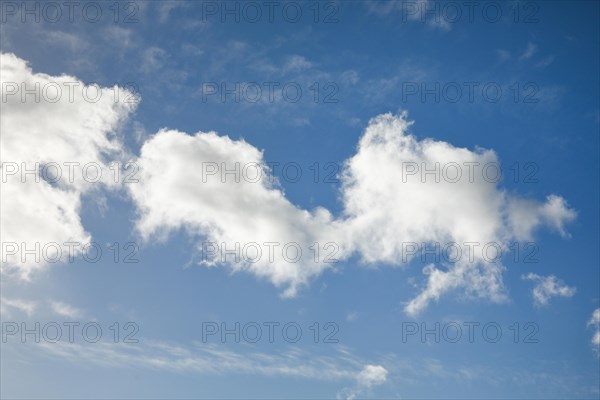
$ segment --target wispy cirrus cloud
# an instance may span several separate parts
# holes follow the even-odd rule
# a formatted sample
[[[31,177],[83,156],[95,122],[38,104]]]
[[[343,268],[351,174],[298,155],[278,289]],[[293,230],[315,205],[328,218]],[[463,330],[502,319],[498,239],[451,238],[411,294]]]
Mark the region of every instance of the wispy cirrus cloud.
[[[14,298],[0,297],[0,311],[5,318],[13,316],[13,311],[23,312],[28,316],[32,315],[36,308],[36,303],[32,301]]]

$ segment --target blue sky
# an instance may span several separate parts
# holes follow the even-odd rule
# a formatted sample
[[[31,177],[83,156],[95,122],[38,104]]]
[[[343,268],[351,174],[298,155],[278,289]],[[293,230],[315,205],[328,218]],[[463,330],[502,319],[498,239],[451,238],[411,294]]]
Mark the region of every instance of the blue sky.
[[[96,263],[77,255],[73,261],[25,263],[2,256],[2,396],[8,398],[597,398],[600,394],[598,341],[599,299],[599,4],[593,1],[477,3],[471,20],[464,2],[277,2],[272,23],[265,3],[257,2],[262,15],[256,23],[219,16],[226,7],[245,7],[242,2],[120,2],[118,17],[109,2],[93,2],[103,13],[95,24],[77,8],[71,22],[65,8],[56,24],[42,10],[39,23],[2,3],[0,30],[2,58],[2,232],[3,252],[6,243],[95,242],[103,247],[103,257]],[[336,242],[339,263],[261,262],[253,266],[225,262],[203,263],[202,242],[289,241]],[[107,174],[109,162],[135,163],[137,183],[21,182],[18,174],[5,177],[7,163],[64,162],[98,162]],[[398,167],[410,162],[462,162],[487,160],[502,166],[503,180],[440,185],[421,182],[404,185]],[[466,239],[500,244],[507,253],[499,262],[444,263],[418,256],[404,263],[398,255],[402,244]],[[57,104],[6,93],[30,80],[50,82],[75,81],[105,88],[101,102],[59,100]],[[96,323],[104,329],[101,340],[93,344],[76,334],[74,343],[6,334],[13,326],[69,322]],[[277,183],[203,182],[202,167],[220,161],[271,165]],[[232,329],[258,323],[264,335],[256,342],[212,335],[203,341],[203,332],[212,323]],[[233,89],[236,84],[255,83],[263,89],[258,102],[221,96],[220,85]],[[265,91],[268,82],[302,88],[302,95],[293,103],[275,88],[272,102]],[[281,327],[289,322],[301,327],[302,336],[296,344],[282,336]],[[481,332],[486,323],[503,329],[496,344]],[[137,326],[136,343],[123,343],[127,321]],[[303,10],[296,24],[280,12],[284,7]],[[292,163],[303,171],[298,182],[281,170]],[[441,339],[420,335],[422,327],[434,330],[437,322]],[[274,341],[268,341],[266,324],[275,322]],[[463,332],[455,344],[450,336],[458,324]],[[115,343],[111,326],[119,322],[119,343]],[[412,7],[435,10],[421,18]],[[141,100],[123,104],[132,90]],[[497,5],[502,13],[497,22],[490,20]],[[453,23],[452,8],[460,9],[461,19]],[[116,263],[110,242],[121,248]],[[132,248],[136,263],[123,262]],[[403,338],[403,333],[416,326],[420,332]],[[465,324],[475,323],[471,341]],[[109,100],[116,90],[121,96],[118,102]],[[522,251],[514,258],[515,241]],[[205,15],[216,5],[217,15]]]

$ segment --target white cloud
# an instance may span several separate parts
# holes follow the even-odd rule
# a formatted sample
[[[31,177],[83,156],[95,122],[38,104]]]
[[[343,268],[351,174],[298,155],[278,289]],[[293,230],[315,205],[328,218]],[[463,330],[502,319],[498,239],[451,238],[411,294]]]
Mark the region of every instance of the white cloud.
[[[551,195],[547,197],[546,202],[542,205],[531,200],[513,197],[509,199],[508,206],[508,223],[516,239],[521,240],[531,240],[534,229],[543,224],[552,228],[564,237],[569,237],[565,230],[565,224],[573,221],[576,216],[576,212],[568,207],[565,200],[559,196]]]
[[[406,120],[406,114],[399,115],[385,114],[372,119],[359,142],[357,153],[347,161],[342,178],[342,190],[346,228],[349,229],[352,242],[366,262],[384,262],[398,265],[402,258],[402,244],[407,242],[442,241],[451,238],[460,243],[467,241],[493,241],[498,235],[497,231],[503,227],[500,215],[505,195],[495,189],[495,184],[485,182],[480,174],[474,174],[474,182],[470,183],[465,173],[457,183],[441,180],[438,184],[433,176],[423,178],[422,174],[408,175],[409,168],[415,165],[422,172],[424,162],[430,170],[436,163],[443,165],[453,162],[462,165],[469,162],[490,163],[497,162],[495,154],[490,150],[472,152],[463,148],[456,148],[448,143],[426,139],[421,142],[407,132],[412,122]]]
[[[573,393],[574,388],[583,397],[590,397],[581,380],[581,375],[559,362],[550,364],[552,373],[548,374],[548,361],[534,361],[524,368],[520,365],[502,367],[486,364],[461,363],[454,360],[444,360],[420,357],[408,358],[391,352],[380,359],[381,364],[368,362],[342,347],[336,347],[331,354],[325,355],[319,348],[312,351],[304,346],[283,351],[272,350],[267,353],[255,351],[235,351],[222,345],[195,342],[190,345],[145,339],[133,345],[102,340],[96,343],[69,343],[63,340],[53,344],[45,341],[20,348],[22,354],[38,355],[42,352],[54,362],[67,361],[76,365],[91,365],[118,371],[159,371],[165,373],[195,374],[204,376],[234,374],[268,377],[287,377],[324,382],[355,382],[353,387],[340,390],[337,398],[382,398],[369,391],[389,381],[392,389],[397,388],[399,392],[414,388],[423,389],[419,382],[428,379],[450,385],[457,383],[467,387],[475,382],[484,382],[491,389],[511,386],[521,388],[523,393],[531,393],[531,387],[543,387],[548,390],[543,393],[554,394],[558,393],[563,397]],[[372,387],[359,384],[359,377],[370,376],[365,382],[372,382]],[[2,346],[13,346],[13,340]]]
[[[49,355],[76,363],[83,362],[113,368],[144,368],[178,373],[225,374],[231,373],[263,376],[290,377],[323,381],[353,380],[362,373],[359,368],[364,362],[343,348],[339,348],[331,355],[325,355],[298,348],[294,348],[284,351],[272,351],[268,353],[253,351],[235,351],[215,344],[195,342],[190,345],[182,345],[168,342],[145,339],[134,345],[101,341],[93,344],[61,341],[54,343],[42,342],[37,345],[36,350],[43,351]],[[373,376],[374,384],[382,377]]]
[[[107,27],[104,31],[104,35],[113,43],[118,43],[120,47],[120,51],[131,48],[135,45],[136,38],[132,30],[124,28],[116,25],[112,25]]]
[[[244,141],[235,141],[212,132],[204,133],[200,132],[192,136],[176,131],[161,130],[144,144],[137,162],[140,167],[140,184],[130,185],[131,194],[140,211],[137,227],[143,238],[147,239],[154,235],[162,236],[181,227],[199,238],[198,250],[202,250],[202,242],[215,242],[217,247],[215,257],[203,259],[204,264],[212,265],[224,256],[235,271],[248,270],[261,277],[265,277],[278,286],[286,286],[285,295],[292,296],[300,286],[332,265],[325,262],[324,256],[335,249],[324,249],[326,243],[335,241],[335,225],[328,210],[320,208],[310,212],[295,207],[272,182],[260,151]],[[318,262],[314,262],[314,253],[309,249],[315,241],[323,248]],[[234,249],[239,242],[238,260],[233,256],[225,256],[224,249]],[[239,169],[237,180],[234,174],[222,176],[220,171]],[[295,263],[297,243],[303,253]],[[219,169],[215,175],[208,175],[214,168]],[[283,250],[284,246],[293,243],[287,250],[287,255]],[[280,243],[276,246],[264,245],[271,242]],[[260,250],[262,257],[256,257]]]
[[[533,273],[522,276],[523,279],[535,282],[535,285],[532,291],[534,302],[537,306],[542,306],[548,304],[549,300],[554,296],[567,297],[571,297],[576,293],[576,288],[567,286],[563,282],[552,275],[544,277]]]
[[[366,264],[405,265],[412,257],[403,257],[406,243],[458,243],[463,254],[469,254],[466,242],[495,243],[507,248],[509,240],[531,238],[536,228],[547,226],[567,237],[564,226],[576,216],[561,197],[551,194],[544,203],[509,195],[483,176],[481,167],[489,164],[500,165],[493,150],[457,148],[448,143],[429,139],[419,140],[408,132],[412,124],[404,113],[397,116],[389,113],[372,118],[359,143],[356,154],[347,160],[343,169],[341,195],[344,210],[336,219],[324,207],[308,211],[291,204],[276,182],[272,181],[261,151],[242,140],[234,140],[211,132],[192,135],[164,129],[145,141],[138,160],[141,183],[128,186],[139,213],[136,227],[144,239],[163,238],[181,227],[198,240],[198,250],[202,250],[202,241],[211,241],[219,246],[211,257],[201,261],[206,265],[227,264],[235,271],[245,270],[285,288],[285,296],[294,296],[298,288],[334,265],[326,261],[327,254],[343,261],[355,253]],[[34,163],[64,162],[95,163],[103,170],[102,188],[119,186],[111,180],[109,161],[123,159],[125,151],[114,132],[135,104],[114,100],[115,91],[124,100],[126,91],[116,88],[102,88],[99,102],[85,101],[82,82],[67,76],[53,77],[32,72],[25,62],[12,54],[2,54],[2,82],[24,82],[28,85],[73,82],[79,84],[72,101],[65,95],[57,102],[20,102],[20,96],[9,96],[3,107],[1,160]],[[79,219],[81,196],[99,185],[87,183],[78,168],[73,183],[63,179],[58,184],[10,179],[3,185],[2,232],[5,241],[27,244],[90,240]],[[503,265],[484,260],[480,251],[470,261],[466,256],[451,265],[429,265],[422,270],[428,278],[423,290],[406,305],[405,311],[414,315],[449,291],[459,289],[466,295],[500,301],[506,299],[502,279]],[[443,168],[451,163],[458,165],[463,174],[453,182],[406,174],[406,166],[410,164],[421,169]],[[3,271],[15,271],[25,278],[44,262],[21,261],[16,254],[1,266]],[[237,180],[229,173],[222,182],[220,171],[237,167],[242,178]],[[233,260],[224,250],[234,249],[237,243],[242,260]],[[149,49],[149,58],[162,54],[160,49]],[[217,175],[202,174],[216,165]],[[319,256],[315,261],[314,242],[319,243]],[[467,165],[478,165],[472,174]],[[303,252],[295,259],[297,247]],[[258,249],[262,257],[254,258]]]
[[[435,3],[430,0],[416,0],[408,2],[404,0],[399,0],[373,1],[369,0],[361,3],[372,13],[381,16],[387,16],[396,13],[402,22],[413,21],[425,23],[432,28],[437,28],[444,31],[449,31],[451,28],[449,17]]]
[[[313,67],[313,63],[309,61],[304,57],[299,55],[295,55],[288,58],[283,68],[283,73],[294,72],[298,72],[304,70],[309,69]]]
[[[526,48],[520,57],[521,60],[526,60],[531,58],[537,51],[537,45],[529,41]]]
[[[8,316],[9,318],[13,316],[13,311],[17,310],[20,312],[24,312],[27,316],[31,316],[31,315],[35,310],[37,306],[35,302],[22,300],[23,299],[11,299],[4,297],[0,297],[0,312],[5,320]]]
[[[159,3],[158,7],[159,19],[158,17],[160,23],[164,23],[168,21],[171,11],[178,8],[182,7],[186,7],[190,4],[183,1],[167,0]]]
[[[166,51],[159,47],[153,46],[146,49],[143,54],[143,62],[141,63],[140,70],[145,73],[155,72],[163,68],[168,58],[168,55]]]
[[[53,312],[62,317],[71,318],[82,318],[84,314],[82,310],[66,303],[58,301],[50,301],[50,305]]]
[[[402,0],[390,0],[388,1],[366,1],[361,3],[371,12],[378,15],[388,15],[394,12],[402,12],[404,17],[413,20],[420,20],[425,18],[424,10],[431,9],[431,0],[418,0],[408,3]]]
[[[406,305],[405,310],[412,315],[423,310],[428,304],[450,290],[461,288],[469,296],[485,298],[498,302],[506,299],[502,279],[503,265],[486,260],[483,251],[472,251],[473,258],[466,257],[471,252],[465,243],[474,242],[481,244],[494,243],[506,249],[511,238],[531,237],[535,228],[545,225],[564,234],[564,224],[574,218],[574,213],[561,197],[550,195],[544,204],[531,200],[519,200],[498,188],[493,173],[484,174],[484,166],[500,166],[496,154],[491,150],[457,148],[448,143],[429,139],[419,140],[407,132],[412,124],[405,114],[395,116],[388,113],[372,119],[359,143],[357,154],[348,160],[342,177],[344,212],[343,232],[352,249],[358,252],[365,263],[404,264],[405,243],[455,243],[460,245],[463,258],[441,270],[432,264],[422,270],[428,277],[427,285],[420,294]],[[462,173],[458,179],[455,173],[439,173],[439,183],[435,176],[418,173],[408,176],[409,166],[417,166],[419,171],[442,169],[452,163],[458,164]],[[530,219],[524,221],[514,216],[525,207],[516,205],[526,204]],[[468,165],[479,166],[469,173]]]
[[[597,330],[594,334],[592,339],[592,343],[596,346],[600,346],[600,331]]]
[[[11,298],[4,296],[0,298],[0,308],[3,319],[16,317],[15,312],[24,313],[27,317],[31,317],[35,313],[36,318],[46,318],[50,319],[57,316],[74,319],[80,319],[86,317],[84,311],[74,306],[61,301],[47,300],[42,301],[26,300],[22,298]]]
[[[175,131],[161,130],[144,144],[138,163],[142,171],[141,184],[129,187],[140,212],[137,228],[144,238],[161,237],[183,226],[189,234],[218,243],[226,243],[229,250],[238,242],[241,248],[252,242],[299,243],[304,251],[314,242],[335,242],[340,247],[335,257],[343,260],[357,253],[365,264],[382,263],[393,265],[407,264],[412,257],[406,257],[405,243],[457,243],[465,256],[441,269],[431,264],[422,271],[428,276],[426,287],[404,309],[414,315],[445,293],[459,288],[469,296],[500,302],[506,299],[502,279],[503,265],[486,260],[482,251],[472,252],[465,243],[494,243],[506,249],[511,238],[531,238],[535,229],[545,225],[565,235],[564,225],[576,216],[561,197],[551,194],[544,203],[514,197],[499,189],[496,182],[483,175],[483,165],[499,165],[494,151],[479,149],[473,151],[430,139],[419,140],[407,132],[411,124],[405,115],[384,114],[372,119],[358,145],[357,153],[346,161],[342,176],[341,198],[344,206],[342,215],[335,219],[326,209],[318,208],[311,212],[295,207],[268,178],[268,169],[259,150],[244,141],[235,141],[212,132],[190,135]],[[331,266],[322,262],[313,262],[311,254],[306,250],[300,262],[290,263],[280,258],[272,262],[265,257],[254,263],[227,262],[235,270],[247,270],[270,280],[278,286],[287,286],[286,295],[293,296],[298,287]],[[444,175],[437,183],[433,176],[406,175],[408,164],[431,170],[437,164],[440,170],[451,162],[463,167],[462,176],[458,179]],[[264,172],[258,182],[251,182],[238,171],[239,181],[233,175],[221,177],[220,171],[233,169],[237,164],[242,171],[244,166],[255,165]],[[218,169],[217,175],[205,176],[210,162]],[[216,265],[223,254],[217,254],[217,259],[206,264]],[[479,166],[469,171],[466,165]]]
[[[331,355],[326,355],[301,348],[293,348],[283,351],[271,351],[267,353],[252,351],[234,351],[219,345],[195,342],[190,345],[184,345],[161,341],[145,339],[132,346],[125,343],[116,343],[101,341],[92,345],[88,343],[69,343],[62,341],[54,343],[42,342],[36,345],[35,351],[42,351],[50,356],[67,360],[74,363],[84,363],[114,368],[143,368],[177,373],[220,374],[236,373],[270,377],[291,377],[321,381],[356,381],[356,386],[351,389],[344,389],[345,397],[354,398],[365,390],[387,382],[388,370],[380,365],[366,363],[342,346],[336,347]]]
[[[387,369],[380,365],[369,365],[371,364],[365,366],[356,376],[357,383],[355,387],[345,388],[338,393],[336,397],[339,399],[343,398],[350,400],[360,397],[371,397],[365,395],[365,392],[371,388],[382,384],[386,382],[388,373]]]
[[[357,320],[359,315],[356,311],[351,311],[353,312],[348,312],[346,315],[346,321],[351,322],[355,321]]]
[[[550,55],[539,61],[535,64],[535,67],[538,68],[544,68],[550,65],[554,61],[555,57],[551,55]]]
[[[3,274],[13,272],[27,280],[33,271],[46,265],[45,259],[53,258],[53,252],[37,261],[30,255],[23,262],[21,255],[24,243],[28,249],[34,249],[38,242],[41,250],[47,243],[86,242],[91,238],[81,224],[79,213],[81,205],[81,195],[99,187],[116,187],[109,162],[123,157],[123,150],[115,132],[123,118],[134,108],[135,104],[125,102],[129,93],[120,88],[100,88],[85,86],[83,82],[67,75],[51,76],[41,73],[34,73],[25,61],[12,54],[1,53],[0,59],[3,90],[1,127],[2,133],[0,159],[3,178],[15,164],[18,171],[13,175],[6,176],[2,183],[1,200],[2,239],[4,244],[11,242],[18,244],[17,255],[4,254],[1,266]],[[63,173],[57,183],[51,184],[45,179],[35,182],[37,173],[26,176],[24,183],[21,174],[24,165],[27,169],[35,169],[36,163],[42,166],[55,162]],[[103,172],[99,183],[88,183],[84,178],[83,169],[84,165],[99,166]],[[22,98],[23,89],[35,91],[39,95],[38,102],[32,93]],[[80,163],[69,173],[69,166],[63,163]],[[95,169],[91,168],[86,178],[93,180]]]
[[[592,343],[595,347],[595,350],[600,353],[600,308],[599,308],[595,310],[594,311],[591,318],[588,322],[588,326],[592,326],[594,328],[594,332],[592,338]]]
[[[363,369],[358,375],[357,379],[360,385],[368,387],[379,385],[383,383],[387,380],[388,371],[383,367],[379,365],[366,365]]]
[[[66,32],[55,30],[45,30],[41,36],[42,40],[55,45],[61,45],[67,47],[72,51],[81,51],[84,47],[88,45],[85,40],[78,35]]]

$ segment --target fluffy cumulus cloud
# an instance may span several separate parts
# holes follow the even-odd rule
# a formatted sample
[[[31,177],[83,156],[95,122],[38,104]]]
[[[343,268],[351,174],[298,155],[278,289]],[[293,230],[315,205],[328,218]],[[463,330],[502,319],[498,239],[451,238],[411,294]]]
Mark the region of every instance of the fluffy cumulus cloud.
[[[333,264],[334,253],[340,252],[335,241],[336,224],[327,210],[319,208],[311,212],[295,207],[275,185],[259,150],[244,141],[235,141],[212,132],[189,135],[178,131],[161,130],[144,144],[137,162],[140,168],[140,184],[130,186],[131,194],[140,211],[138,228],[144,239],[156,234],[160,237],[183,226],[190,234],[198,236],[198,250],[203,264],[211,265],[228,263],[236,270],[247,270],[266,278],[278,286],[285,286],[285,295],[294,296],[299,285],[308,283],[309,279]]]
[[[164,128],[145,141],[138,156],[139,184],[127,186],[138,211],[136,228],[145,240],[163,239],[180,228],[196,239],[198,262],[206,266],[226,265],[235,271],[248,271],[282,288],[285,296],[293,296],[313,278],[355,255],[362,264],[408,265],[416,255],[415,246],[434,243],[451,246],[452,260],[447,259],[425,266],[423,288],[406,305],[406,312],[416,314],[450,291],[500,302],[506,298],[502,276],[504,266],[483,247],[492,243],[496,253],[507,249],[509,241],[530,239],[540,227],[547,227],[566,237],[565,225],[576,217],[562,197],[551,194],[542,202],[510,195],[497,185],[498,158],[492,150],[460,148],[439,140],[419,139],[410,133],[412,123],[403,115],[381,114],[370,121],[354,153],[345,163],[341,176],[340,198],[343,206],[340,215],[334,216],[324,208],[305,210],[291,203],[271,176],[261,150],[244,141],[213,132],[185,133]],[[125,152],[115,130],[135,105],[123,89],[88,87],[75,78],[34,73],[23,60],[11,54],[2,54],[2,205],[3,271],[17,271],[23,278],[45,263],[29,257],[23,263],[22,252],[4,248],[4,242],[33,247],[38,243],[86,242],[90,239],[79,218],[82,195],[92,190],[118,187],[110,161],[123,159]],[[57,181],[35,172],[22,178],[22,169],[41,168],[58,165],[63,175]],[[82,167],[89,164],[103,172],[99,182],[90,183]],[[33,94],[23,95],[23,89],[39,90],[40,102],[36,102]],[[64,163],[75,163],[72,171]]]
[[[361,139],[355,156],[347,160],[342,178],[343,215],[335,220],[324,208],[309,212],[293,206],[271,180],[261,152],[246,142],[233,140],[212,132],[191,136],[180,132],[162,130],[145,144],[138,161],[142,171],[142,184],[131,187],[133,197],[142,212],[138,226],[144,236],[184,227],[190,232],[206,239],[200,244],[205,264],[225,260],[237,270],[246,269],[287,287],[286,294],[293,295],[298,287],[329,266],[324,262],[314,262],[313,254],[308,250],[312,243],[334,243],[338,259],[357,252],[365,263],[406,264],[414,255],[410,246],[423,243],[451,243],[457,245],[457,260],[443,270],[431,265],[423,270],[428,276],[427,285],[420,294],[407,305],[406,312],[416,314],[448,290],[461,288],[467,293],[500,301],[504,298],[501,263],[487,261],[480,247],[489,242],[504,249],[511,238],[530,238],[535,228],[544,224],[564,234],[564,224],[575,217],[562,198],[551,194],[545,203],[512,197],[497,188],[497,179],[489,173],[490,166],[498,168],[499,164],[494,151],[457,148],[447,143],[427,139],[420,141],[407,132],[411,124],[404,115],[385,114],[372,120]],[[282,251],[282,245],[296,243],[305,255],[299,259]],[[279,243],[272,258],[265,253],[265,243]],[[233,257],[222,253],[226,249],[233,250]],[[466,244],[479,244],[478,251]],[[257,250],[263,255],[256,261]],[[206,260],[207,252],[215,257]]]
[[[420,294],[406,304],[405,310],[410,314],[416,314],[443,294],[454,289],[460,289],[469,296],[482,297],[497,301],[505,299],[502,277],[503,267],[496,255],[507,249],[510,239],[531,238],[535,229],[544,225],[564,234],[564,225],[576,216],[560,196],[550,195],[544,203],[512,196],[498,187],[500,166],[496,154],[491,150],[458,148],[446,142],[427,139],[419,140],[408,132],[412,123],[408,121],[406,114],[394,115],[388,113],[372,119],[359,143],[356,155],[348,160],[343,176],[344,230],[349,247],[357,252],[366,263],[381,262],[394,265],[406,264],[415,254],[414,245],[433,243],[450,250],[441,260],[451,260],[442,266],[428,265],[422,270],[427,276],[427,282]],[[517,218],[516,213],[529,215],[527,219]]]
[[[52,76],[41,73],[34,73],[25,61],[12,54],[4,54],[0,55],[1,75],[2,116],[0,127],[2,132],[0,157],[1,167],[2,273],[15,273],[27,280],[33,271],[47,265],[49,261],[65,259],[69,249],[62,245],[67,242],[87,243],[91,238],[81,223],[79,215],[82,194],[99,187],[113,187],[120,181],[110,163],[123,155],[122,145],[115,134],[118,125],[134,107],[135,103],[129,101],[132,95],[120,87],[102,88],[93,85],[89,86],[71,76]],[[26,254],[24,250],[32,250],[34,254]]]
[[[542,276],[532,273],[523,276],[523,279],[535,282],[532,292],[535,305],[540,306],[547,305],[550,299],[555,296],[564,297],[571,297],[576,293],[576,288],[567,286],[566,284],[552,275],[548,276]]]
[[[530,238],[537,227],[546,226],[564,235],[564,225],[576,216],[561,197],[551,194],[544,203],[515,197],[498,188],[497,172],[500,168],[497,157],[492,150],[457,148],[448,143],[429,139],[419,140],[408,132],[411,124],[406,115],[385,114],[372,119],[359,142],[356,154],[346,161],[342,176],[341,198],[344,206],[342,214],[336,218],[323,208],[307,212],[291,204],[271,179],[261,151],[243,141],[237,141],[213,132],[190,135],[176,131],[162,130],[144,144],[138,161],[141,171],[141,183],[130,187],[132,196],[139,209],[138,229],[144,237],[161,236],[181,227],[200,239],[198,246],[204,265],[227,264],[235,270],[247,270],[286,288],[285,294],[294,295],[298,287],[331,266],[322,258],[317,261],[309,247],[316,242],[321,245],[335,242],[335,258],[343,260],[356,253],[365,264],[380,263],[395,265],[407,264],[415,255],[414,247],[426,243],[452,244],[454,250],[452,262],[442,266],[430,265],[423,270],[428,279],[421,292],[406,305],[406,311],[414,315],[445,293],[458,288],[466,294],[498,301],[506,299],[502,277],[503,265],[481,249],[489,243],[498,251],[506,250],[510,239]],[[298,244],[303,253],[296,261],[294,250],[286,257],[281,247],[289,243]],[[268,257],[264,243],[279,243],[272,257]],[[257,259],[254,243],[259,245],[262,256]],[[223,254],[226,249],[236,254]]]
[[[432,299],[438,299],[444,292],[461,287],[470,293],[490,297],[498,302],[503,299],[501,272],[503,267],[498,263],[485,263],[480,249],[470,253],[463,243],[501,243],[508,236],[502,218],[506,197],[496,189],[495,183],[484,180],[482,166],[498,162],[493,151],[473,151],[454,147],[447,143],[425,139],[420,141],[408,133],[411,122],[407,121],[405,114],[399,115],[385,114],[372,119],[358,145],[357,154],[347,161],[343,177],[344,222],[349,241],[365,263],[380,262],[393,265],[407,264],[418,252],[410,251],[424,243],[457,244],[456,262],[443,271],[430,264],[423,271],[428,277],[428,281],[421,293],[406,305],[406,311],[413,315],[424,309]]]
[[[569,237],[565,229],[565,224],[575,219],[576,213],[567,206],[565,199],[559,196],[553,195],[549,195],[545,203],[541,205],[537,202],[521,198],[510,198],[508,204],[508,212],[509,224],[515,239],[522,240],[531,240],[534,229],[543,224],[552,228],[564,237]]]

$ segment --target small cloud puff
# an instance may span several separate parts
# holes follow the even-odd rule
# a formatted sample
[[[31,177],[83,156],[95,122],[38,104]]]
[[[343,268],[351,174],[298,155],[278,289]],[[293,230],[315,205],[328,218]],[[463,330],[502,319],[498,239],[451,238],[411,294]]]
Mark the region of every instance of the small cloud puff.
[[[544,277],[533,273],[522,276],[522,279],[532,281],[536,283],[532,291],[534,302],[536,306],[546,306],[551,298],[556,296],[563,297],[572,297],[576,292],[576,288],[567,286],[563,282],[552,275]]]

